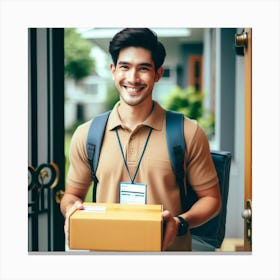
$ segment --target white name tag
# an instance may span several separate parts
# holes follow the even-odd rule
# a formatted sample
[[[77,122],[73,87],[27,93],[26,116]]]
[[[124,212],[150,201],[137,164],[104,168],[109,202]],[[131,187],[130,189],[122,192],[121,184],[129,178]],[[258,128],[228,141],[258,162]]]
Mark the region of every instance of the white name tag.
[[[143,184],[132,183],[126,182],[121,182],[119,192],[120,204],[146,204],[146,199],[147,185]]]

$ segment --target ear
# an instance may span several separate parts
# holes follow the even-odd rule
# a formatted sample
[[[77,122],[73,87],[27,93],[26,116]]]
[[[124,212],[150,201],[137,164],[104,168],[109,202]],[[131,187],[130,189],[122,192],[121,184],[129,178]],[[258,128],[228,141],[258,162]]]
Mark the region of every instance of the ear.
[[[112,75],[112,79],[115,80],[114,76],[115,72],[116,68],[115,70],[115,65],[114,64],[110,64],[111,73]]]
[[[162,76],[164,71],[163,67],[162,67],[158,68],[158,70],[156,72],[155,78],[155,82],[158,82],[160,80]]]

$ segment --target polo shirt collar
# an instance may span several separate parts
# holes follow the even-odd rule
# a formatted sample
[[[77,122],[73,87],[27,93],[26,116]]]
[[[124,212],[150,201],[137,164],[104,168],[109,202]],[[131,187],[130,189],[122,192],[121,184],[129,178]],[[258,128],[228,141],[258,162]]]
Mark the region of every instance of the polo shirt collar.
[[[148,126],[151,127],[156,130],[161,130],[163,126],[163,122],[165,114],[165,110],[155,101],[153,101],[154,103],[154,107],[152,112],[148,117],[147,119],[143,121],[142,125]],[[108,122],[108,129],[111,130],[115,129],[116,127],[123,126],[123,124],[119,116],[118,110],[117,109],[121,102],[117,102],[114,107],[109,117]]]

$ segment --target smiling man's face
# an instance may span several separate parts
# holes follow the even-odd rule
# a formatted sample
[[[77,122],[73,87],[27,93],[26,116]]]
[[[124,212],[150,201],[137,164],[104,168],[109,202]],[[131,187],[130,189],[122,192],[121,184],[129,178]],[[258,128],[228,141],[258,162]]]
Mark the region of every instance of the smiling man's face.
[[[155,71],[155,66],[153,61],[151,55],[150,51],[140,47],[128,47],[121,50],[119,54],[118,60],[116,66],[111,63],[111,68],[113,79],[115,80],[115,84],[120,94],[120,98],[127,104],[131,106],[137,105],[147,100],[152,100],[152,92],[155,82],[158,82],[162,75],[163,70],[162,67]]]

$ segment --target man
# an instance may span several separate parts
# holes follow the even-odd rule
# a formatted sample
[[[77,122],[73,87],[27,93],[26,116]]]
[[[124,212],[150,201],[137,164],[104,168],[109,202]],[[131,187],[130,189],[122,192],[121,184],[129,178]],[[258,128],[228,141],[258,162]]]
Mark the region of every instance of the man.
[[[122,182],[130,182],[131,186],[141,183],[147,186],[146,203],[151,204],[162,204],[164,208],[162,215],[165,223],[165,227],[162,250],[185,251],[191,250],[191,241],[189,229],[200,225],[212,218],[220,211],[221,201],[217,175],[210,154],[208,141],[203,131],[196,121],[185,118],[184,123],[185,140],[187,148],[185,159],[186,176],[198,195],[198,200],[189,211],[182,213],[180,201],[180,193],[170,164],[166,141],[165,116],[165,111],[157,102],[153,101],[152,94],[154,84],[159,81],[163,73],[162,66],[166,55],[164,47],[158,40],[156,34],[146,28],[126,28],[115,35],[108,48],[114,62],[110,65],[113,79],[120,95],[120,101],[116,104],[109,117],[102,146],[98,167],[96,174],[99,181],[97,192],[97,202],[112,202],[119,203],[119,192]],[[67,187],[61,203],[61,210],[65,217],[65,231],[67,239],[69,217],[74,210],[83,208],[83,202],[91,182],[91,175],[85,147],[90,121],[78,127],[71,140],[70,155],[70,166],[67,181]]]

